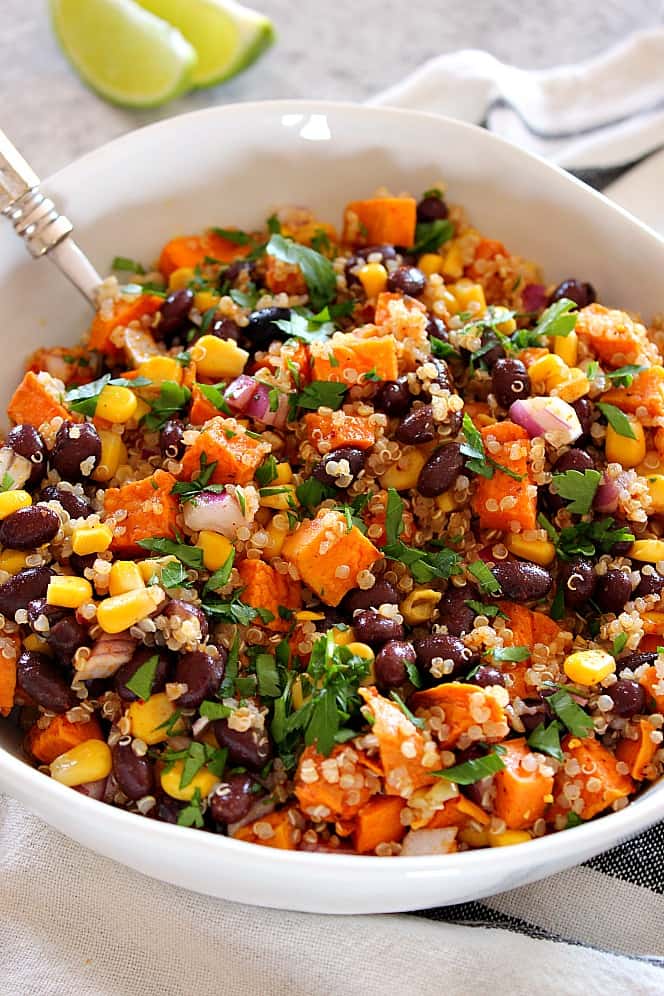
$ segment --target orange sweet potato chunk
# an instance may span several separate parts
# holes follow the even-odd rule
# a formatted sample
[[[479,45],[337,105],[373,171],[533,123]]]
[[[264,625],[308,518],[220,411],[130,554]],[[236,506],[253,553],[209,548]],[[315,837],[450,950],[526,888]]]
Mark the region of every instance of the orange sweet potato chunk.
[[[417,692],[410,698],[410,706],[415,711],[423,710],[425,712],[435,707],[442,709],[444,714],[444,723],[448,730],[439,740],[443,748],[449,748],[456,745],[460,737],[472,727],[479,727],[483,729],[482,741],[489,742],[501,740],[508,731],[504,709],[492,689],[478,689],[478,686],[457,682],[447,682],[432,688]],[[475,717],[479,715],[485,717],[480,721]]]
[[[543,774],[538,766],[533,771],[524,767],[523,762],[526,757],[534,757],[527,744],[525,739],[509,740],[504,743],[505,753],[500,755],[505,767],[494,775],[495,794],[494,809],[497,816],[504,820],[509,829],[522,830],[531,826],[537,820],[543,817],[553,789],[553,775]]]
[[[608,367],[617,368],[626,364],[635,363],[643,354],[648,345],[644,327],[634,321],[623,311],[607,308],[596,303],[579,310],[575,329],[578,335]]]
[[[308,441],[321,452],[327,452],[338,447],[353,446],[363,450],[375,445],[375,432],[369,419],[364,417],[347,415],[341,411],[337,411],[330,414],[319,414],[313,413],[305,415],[304,419]],[[320,443],[330,444],[320,451]]]
[[[377,326],[381,326],[389,322],[391,317],[390,306],[393,301],[401,301],[408,312],[426,313],[426,308],[423,303],[414,298],[397,293],[391,292],[382,292],[377,297],[374,322]]]
[[[111,316],[106,318],[99,311],[90,326],[88,344],[89,348],[117,358],[123,351],[111,341],[111,335],[118,326],[127,326],[131,322],[141,319],[145,315],[154,315],[164,303],[161,297],[148,294],[142,294],[133,300],[127,301],[121,299],[115,302]]]
[[[65,715],[61,714],[53,717],[46,729],[41,729],[35,724],[29,731],[26,743],[30,753],[43,764],[49,764],[63,753],[84,742],[91,739],[104,740],[102,729],[96,717],[82,723],[73,723],[68,720]]]
[[[328,758],[318,753],[314,746],[308,746],[300,757],[295,780],[295,793],[301,808],[308,815],[314,818],[317,814],[323,819],[352,819],[368,801],[372,793],[371,779],[367,780],[365,771],[356,752],[345,745],[337,745],[331,752]],[[331,767],[340,776],[344,774],[362,778],[363,782],[361,786],[349,788],[341,786],[339,778],[335,781],[329,781],[324,775]],[[328,811],[316,814],[321,807]],[[314,774],[318,775],[315,780],[310,781]]]
[[[657,365],[653,365],[635,376],[629,387],[615,388],[606,392],[600,400],[604,403],[611,403],[626,413],[636,414],[638,410],[645,409],[650,418],[655,418],[664,414],[664,367]]]
[[[292,806],[263,816],[259,820],[237,829],[233,835],[234,839],[244,840],[251,843],[279,849],[293,850],[297,849],[295,834],[295,825],[291,820],[289,816]],[[262,832],[266,823],[271,829],[273,833],[267,837],[264,832],[257,833],[255,828],[259,823],[264,825],[260,828]]]
[[[416,220],[416,200],[410,197],[385,197],[368,199],[350,202],[345,208],[343,241],[358,246],[386,243],[409,248],[414,244]]]
[[[616,757],[629,765],[631,777],[638,781],[648,777],[648,767],[659,748],[660,744],[652,740],[651,735],[656,729],[647,718],[641,718],[638,722],[638,736],[636,740],[621,739],[616,749]],[[655,777],[653,772],[651,777]]]
[[[560,806],[559,797],[563,792],[565,787],[573,782],[580,787],[583,809],[578,815],[584,820],[590,819],[610,806],[616,800],[630,795],[635,787],[630,775],[621,775],[617,770],[618,758],[598,741],[592,737],[581,739],[568,735],[561,743],[566,760],[572,758],[578,762],[580,771],[571,777],[562,767],[554,778],[554,802],[547,812],[547,819],[552,819],[558,814],[571,811]]]
[[[171,474],[158,469],[148,478],[116,488],[107,489],[104,498],[105,514],[110,515],[119,510],[127,510],[127,515],[115,529],[111,549],[118,554],[127,555],[139,555],[144,551],[138,544],[139,540],[157,537],[175,538],[176,521],[179,505],[177,497],[171,493],[176,480]]]
[[[359,375],[373,372],[379,380],[394,380],[399,375],[395,342],[392,336],[378,336],[362,338],[351,333],[336,333],[328,343],[312,344],[311,350],[312,368],[312,379],[331,382],[355,384]],[[358,376],[349,377],[347,373],[350,369]]]
[[[255,559],[244,559],[237,567],[243,588],[242,601],[257,609],[267,609],[275,618],[267,624],[267,628],[276,631],[285,631],[289,629],[289,620],[280,618],[279,607],[295,611],[302,607],[301,585],[285,575],[279,574],[274,568],[262,561]]]
[[[67,409],[52,397],[38,379],[37,375],[31,370],[25,374],[23,379],[15,391],[8,405],[8,416],[15,424],[30,423],[36,427],[57,417],[71,420],[72,416]]]
[[[437,752],[432,755],[432,767],[424,767],[423,762],[425,741],[421,733],[397,705],[380,695],[375,687],[366,688],[360,687],[358,691],[373,714],[372,734],[378,739],[378,749],[385,780],[385,794],[407,798],[417,789],[435,782],[436,778],[431,772],[440,768]]]
[[[353,834],[353,842],[355,851],[362,854],[375,852],[376,847],[381,843],[400,842],[406,833],[406,827],[401,823],[400,815],[406,801],[397,796],[375,796],[358,813]]]
[[[204,396],[198,384],[194,383],[191,388],[192,394],[192,398],[189,416],[189,420],[192,425],[201,425],[213,418],[219,416],[219,411],[213,403]]]
[[[284,558],[296,566],[303,581],[328,605],[336,606],[348,591],[357,586],[358,573],[369,568],[382,554],[354,525],[349,532],[344,515],[338,511],[323,511],[313,520],[304,520],[293,533],[286,538],[282,551]]]
[[[658,712],[664,712],[664,677],[658,677],[656,665],[650,665],[639,679],[639,684],[641,684],[654,701]],[[644,641],[642,640],[639,649],[646,649],[643,645]],[[661,639],[657,638],[657,645],[661,644]],[[656,650],[656,647],[652,648]]]
[[[519,522],[523,531],[536,529],[537,494],[529,494],[528,489],[532,484],[528,471],[528,435],[523,428],[509,421],[483,427],[480,431],[482,435],[486,452],[495,461],[520,476],[522,480],[517,480],[497,468],[492,478],[478,477],[472,503],[473,513],[479,517],[481,528],[508,531],[512,522]],[[508,510],[500,506],[505,498],[509,498],[511,506]],[[492,446],[495,440],[499,445],[499,450]]]
[[[187,449],[182,462],[182,479],[191,480],[199,475],[202,454],[205,453],[208,465],[216,461],[216,466],[211,478],[211,483],[220,484],[231,483],[245,485],[253,479],[255,471],[270,451],[270,445],[252,437],[232,418],[219,418],[209,425]]]
[[[0,715],[7,716],[13,707],[17,680],[17,668],[15,659],[7,659],[3,656],[0,656]]]
[[[204,263],[206,256],[221,262],[229,263],[237,258],[245,256],[251,247],[238,245],[211,230],[201,235],[178,237],[169,241],[163,248],[159,259],[158,268],[163,275],[168,277],[176,270],[182,268],[193,268]]]
[[[486,827],[490,822],[490,817],[482,808],[463,796],[457,798],[448,800],[434,815],[426,825],[427,829],[434,829],[452,826],[463,827],[472,821]]]

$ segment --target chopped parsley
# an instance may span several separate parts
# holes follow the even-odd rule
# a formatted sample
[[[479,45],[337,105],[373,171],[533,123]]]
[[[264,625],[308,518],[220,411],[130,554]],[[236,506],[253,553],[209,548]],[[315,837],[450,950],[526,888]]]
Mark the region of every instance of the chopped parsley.
[[[496,468],[513,479],[521,481],[523,477],[505,466],[496,462],[485,450],[481,434],[468,414],[464,412],[463,419],[463,430],[466,441],[460,445],[461,452],[466,458],[466,468],[474,473],[489,479],[493,478]]]
[[[255,478],[259,486],[263,487],[268,485],[277,478],[278,474],[277,467],[277,462],[274,456],[270,454],[261,466],[256,469]]]
[[[619,634],[614,638],[612,648],[612,653],[614,657],[618,656],[622,651],[625,647],[627,642],[628,636],[625,632]]]
[[[200,789],[197,787],[190,802],[182,809],[178,815],[177,822],[179,826],[189,827],[193,826],[200,828],[204,826],[204,822]]]
[[[546,699],[551,708],[569,731],[575,736],[582,738],[586,737],[593,732],[594,728],[593,722],[587,714],[573,699],[568,691],[561,687]]]
[[[481,757],[472,759],[457,765],[438,771],[431,772],[433,775],[455,782],[461,785],[467,785],[475,783],[504,769],[505,765],[498,752],[494,750]]]
[[[226,718],[231,715],[233,709],[229,706],[227,706],[220,702],[216,702],[209,700],[202,701],[199,711],[201,716],[204,716],[212,721]]]
[[[278,698],[281,694],[282,689],[279,678],[276,657],[266,653],[261,653],[256,656],[255,663],[258,688],[259,694],[264,697],[271,698]]]
[[[548,307],[541,315],[533,331],[539,336],[567,337],[575,329],[577,316],[577,303],[567,298],[562,298]]]
[[[198,383],[197,388],[206,400],[212,404],[220,411],[227,415],[232,415],[231,410],[224,397],[223,390],[224,384],[210,385]]]
[[[199,471],[199,476],[189,481],[179,481],[172,487],[172,493],[177,495],[183,503],[192,500],[199,493],[204,490],[220,493],[223,489],[223,485],[210,485],[209,482],[217,465],[217,461],[208,462],[207,455],[204,451],[201,455]]]
[[[247,287],[247,291],[241,291],[237,289],[231,289],[229,292],[232,301],[240,307],[254,309],[260,295],[254,285],[250,283]]]
[[[130,258],[121,256],[117,256],[112,260],[111,269],[115,271],[124,271],[142,275],[146,272],[143,266],[138,262]]]
[[[597,407],[606,418],[609,424],[617,434],[626,438],[635,439],[637,438],[627,416],[618,408],[611,404],[598,402]]]
[[[215,227],[211,229],[214,233],[227,241],[240,246],[245,246],[251,244],[252,240],[251,236],[246,232],[236,229],[228,229]]]
[[[184,567],[180,561],[173,561],[164,565],[161,572],[161,584],[165,589],[169,589],[181,587],[191,587],[192,584]]]
[[[5,492],[11,490],[15,482],[13,478],[9,473],[5,472],[0,483],[0,492]]]
[[[566,511],[573,513],[583,515],[589,512],[602,476],[599,471],[592,469],[587,469],[582,472],[572,469],[563,473],[553,474],[552,481],[557,493],[563,498],[570,501]]]
[[[170,539],[166,537],[155,537],[137,541],[138,545],[151,552],[157,553],[162,556],[174,556],[186,566],[196,570],[203,570],[203,552],[200,548],[188,545],[184,542]]]
[[[647,366],[633,364],[629,364],[612,371],[606,372],[605,376],[615,384],[615,386],[628,388],[632,384],[634,377],[647,369]]]
[[[228,583],[234,562],[235,550],[231,549],[230,553],[222,566],[213,573],[207,582],[203,590],[203,597],[209,592],[217,591],[222,588]]]
[[[298,265],[301,271],[308,289],[310,300],[314,311],[319,311],[333,299],[336,293],[336,273],[330,260],[313,249],[295,242],[276,233],[271,236],[266,248],[266,253],[286,263]]]
[[[476,580],[483,594],[496,595],[501,594],[501,588],[498,581],[484,561],[478,559],[467,566],[468,571]]]
[[[491,652],[493,659],[500,662],[521,662],[527,659],[530,655],[530,650],[524,646],[514,646],[510,647],[497,648]]]
[[[159,429],[174,415],[180,412],[189,402],[191,393],[187,387],[181,386],[173,381],[165,381],[161,383],[159,396],[151,402],[151,411],[144,416],[143,422],[148,429],[152,431]]]
[[[384,557],[398,561],[409,567],[414,579],[419,583],[426,583],[438,578],[447,579],[460,571],[460,558],[455,552],[445,547],[432,552],[407,546],[399,538],[403,530],[403,502],[395,488],[388,488],[388,495],[385,526],[386,532],[386,544],[383,549]]]
[[[125,684],[126,687],[143,701],[147,701],[151,697],[153,683],[155,678],[159,663],[159,658],[158,654],[154,654],[145,661]]]
[[[633,542],[635,538],[628,526],[615,526],[615,520],[611,517],[589,522],[580,522],[575,525],[563,528],[559,533],[544,515],[539,514],[538,523],[545,529],[559,556],[563,559],[569,559],[577,555],[590,557],[611,552],[616,543]]]
[[[567,817],[566,829],[570,829],[581,825],[585,822],[579,815],[573,812],[570,812]]]
[[[296,396],[295,403],[298,408],[315,411],[324,406],[333,410],[338,410],[342,405],[347,388],[346,384],[324,381],[312,381],[301,393]]]
[[[179,751],[168,750],[163,753],[162,758],[166,763],[165,771],[169,771],[178,760],[183,762],[179,788],[184,789],[190,784],[201,769],[205,766],[216,776],[221,777],[227,760],[228,752],[226,748],[219,749],[197,741],[192,741],[187,748]]]
[[[147,386],[152,383],[148,378],[138,377],[131,379],[121,377],[113,378],[110,374],[106,374],[99,379],[74,388],[66,392],[64,399],[65,403],[70,410],[92,418],[95,414],[100,394],[107,385],[128,387],[132,389]]]
[[[437,219],[430,222],[421,222],[416,225],[415,236],[415,244],[410,251],[414,254],[429,253],[434,253],[446,242],[453,238],[455,230],[454,225],[449,219]]]
[[[417,728],[424,728],[425,724],[424,719],[416,717],[397,693],[393,689],[390,693],[391,698],[410,722]]]
[[[447,342],[435,336],[431,336],[430,341],[431,353],[435,358],[448,359],[461,359],[460,354]]]
[[[296,487],[296,495],[298,500],[304,508],[311,510],[315,508],[324,500],[328,498],[335,497],[335,490],[319,481],[315,478],[311,477]]]
[[[465,600],[465,604],[478,614],[491,618],[500,617],[507,620],[508,616],[498,608],[498,606],[471,599]]]
[[[553,757],[557,760],[562,762],[564,758],[560,742],[560,722],[554,721],[547,726],[542,722],[532,731],[527,740],[529,746],[534,749]]]

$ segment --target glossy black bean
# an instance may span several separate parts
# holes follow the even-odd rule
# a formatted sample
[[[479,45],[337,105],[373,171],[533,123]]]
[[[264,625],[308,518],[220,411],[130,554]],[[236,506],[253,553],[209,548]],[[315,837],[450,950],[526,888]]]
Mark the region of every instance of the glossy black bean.
[[[452,487],[463,469],[464,459],[460,444],[452,442],[438,449],[428,458],[420,472],[417,483],[417,490],[425,497],[435,497],[442,494]]]
[[[240,337],[240,329],[236,322],[231,319],[218,317],[220,318],[215,318],[207,330],[207,334],[212,335],[220,339],[238,342]]]
[[[565,603],[569,608],[577,609],[593,597],[597,580],[594,572],[592,563],[582,558],[576,558],[562,564],[559,571],[558,582],[563,591]]]
[[[43,567],[26,568],[9,578],[4,584],[0,585],[0,613],[13,621],[15,613],[21,609],[25,609],[32,600],[45,597],[50,579],[54,573],[52,568]]]
[[[30,651],[23,651],[17,661],[17,686],[41,707],[55,713],[64,713],[74,705],[75,698],[66,680],[46,655]]]
[[[448,216],[448,208],[445,200],[441,197],[434,194],[423,197],[417,205],[417,221],[421,223],[427,223],[439,220],[445,220]]]
[[[617,663],[617,670],[620,677],[625,669],[629,669],[633,671],[637,668],[645,664],[650,665],[654,664],[657,658],[657,652],[636,652],[620,659]]]
[[[248,773],[238,773],[230,775],[219,784],[210,798],[210,813],[215,822],[225,824],[231,824],[243,819],[248,813],[257,797],[255,789],[259,785]]]
[[[60,607],[49,605],[45,598],[41,597],[30,601],[26,607],[28,625],[36,632],[40,631],[35,629],[36,622],[41,616],[45,616],[48,622],[51,627],[69,615],[71,610]]]
[[[59,661],[68,666],[72,664],[74,655],[79,648],[89,643],[88,631],[72,616],[63,619],[55,623],[45,635],[46,641],[55,653]]]
[[[393,417],[399,417],[405,415],[409,410],[413,402],[413,398],[409,390],[407,377],[402,377],[395,381],[386,381],[379,385],[373,398],[373,405],[376,410]]]
[[[436,375],[432,378],[432,382],[438,385],[445,390],[453,390],[453,378],[449,367],[446,361],[442,359],[432,357],[427,362],[436,368]],[[418,397],[427,403],[432,399],[429,391],[423,390]]]
[[[291,316],[290,308],[278,307],[269,307],[252,312],[248,318],[248,324],[245,329],[245,333],[253,349],[265,349],[273,340],[283,340],[289,336],[278,328],[275,322],[281,320],[288,321]]]
[[[583,397],[573,402],[572,406],[579,420],[583,434],[576,443],[589,439],[594,415],[594,406],[590,399]]]
[[[176,701],[177,706],[188,709],[199,707],[204,699],[214,697],[224,677],[227,652],[221,647],[218,656],[200,651],[194,651],[178,657],[175,669],[175,682],[187,684],[187,691],[180,695]]]
[[[550,296],[549,300],[549,304],[562,299],[566,298],[575,302],[579,308],[583,308],[595,302],[596,300],[596,294],[595,290],[591,284],[587,282],[582,282],[574,278],[568,278],[560,283],[554,290]]]
[[[121,790],[128,799],[135,801],[153,793],[154,788],[154,777],[152,765],[146,756],[138,756],[132,748],[131,743],[120,741],[112,749],[112,766],[113,774]]]
[[[182,455],[184,451],[184,443],[183,439],[184,431],[184,425],[179,419],[170,419],[164,425],[160,432],[159,441],[160,451],[163,457],[174,460],[178,460]]]
[[[519,602],[524,602],[542,598],[548,594],[552,586],[552,578],[548,571],[538,565],[525,561],[503,561],[498,563],[491,569],[494,576],[500,585],[502,594],[507,598]]]
[[[577,448],[572,448],[563,454],[555,463],[554,473],[564,473],[570,470],[582,471],[594,469],[594,462],[591,456],[586,452]]]
[[[494,331],[488,330],[482,334],[481,341],[482,348],[491,345],[491,347],[487,352],[483,353],[480,359],[487,367],[491,373],[497,361],[506,357],[505,350]]]
[[[56,512],[42,505],[36,505],[19,509],[0,521],[0,545],[7,547],[20,550],[34,549],[52,540],[57,534],[60,528],[60,519]]]
[[[395,688],[403,684],[408,678],[407,664],[416,664],[416,653],[412,644],[401,640],[391,640],[385,643],[376,656],[374,664],[374,672],[378,688],[383,691]]]
[[[440,658],[444,661],[452,661],[453,669],[445,675],[447,679],[461,674],[465,674],[479,662],[479,656],[465,646],[461,639],[452,635],[438,634],[433,634],[414,641],[414,646],[417,657],[418,665],[430,673],[434,659]]]
[[[393,585],[379,577],[370,589],[362,589],[358,588],[350,591],[344,599],[343,604],[344,610],[352,616],[355,611],[378,607],[383,604],[399,604],[400,597]]]
[[[429,317],[425,331],[430,338],[440,339],[442,341],[448,341],[449,337],[448,331],[444,323],[441,319],[434,316]]]
[[[24,423],[15,426],[11,429],[7,437],[7,444],[14,452],[30,461],[32,468],[28,479],[25,485],[28,488],[36,487],[44,476],[47,466],[47,453],[45,444],[40,434],[32,424]]]
[[[637,681],[626,679],[620,679],[607,689],[606,693],[613,700],[615,713],[619,716],[627,718],[643,713],[646,707],[646,694],[644,689]]]
[[[526,700],[524,704],[527,706],[527,711],[521,713],[520,718],[527,733],[532,733],[541,723],[547,723],[553,718],[550,706],[545,700],[540,699],[538,700]]]
[[[374,646],[379,645],[390,640],[401,640],[404,635],[404,625],[394,619],[380,614],[372,610],[364,610],[352,619],[352,624],[355,640]]]
[[[483,687],[488,687],[496,685],[505,686],[505,679],[501,672],[495,667],[488,665],[480,665],[472,676],[465,680],[470,684],[474,684]]]
[[[514,401],[528,398],[531,393],[531,382],[525,365],[519,360],[515,358],[499,358],[494,363],[491,371],[492,389],[497,401],[503,408],[508,409]]]
[[[454,636],[461,636],[472,630],[476,612],[465,603],[469,600],[476,600],[477,593],[469,586],[457,587],[450,585],[444,594],[438,606],[439,614],[439,622],[447,627],[448,633]]]
[[[101,457],[101,441],[96,429],[93,424],[88,422],[80,423],[64,422],[57,432],[53,449],[50,456],[51,462],[63,480],[74,482],[89,478],[95,469]]]
[[[85,571],[92,568],[97,558],[97,554],[79,555],[71,553],[69,559],[70,566],[77,575],[78,576],[85,577]]]
[[[596,582],[595,599],[602,612],[620,614],[626,604],[632,597],[632,587],[630,575],[624,571],[617,569],[609,569],[606,574],[598,576]]]
[[[180,812],[186,803],[179,802],[167,795],[159,796],[156,807],[150,811],[149,815],[154,817],[156,820],[170,824],[177,824]]]
[[[625,541],[620,541],[612,544],[610,551],[612,554],[622,556],[627,554],[632,544],[632,540],[627,540]],[[614,516],[613,519],[612,529],[619,529],[623,528],[627,529],[627,532],[633,534],[633,525],[623,519]]]
[[[140,667],[150,658],[159,653],[158,663],[151,690],[153,694],[163,691],[169,676],[170,667],[168,658],[163,651],[159,651],[155,648],[144,647],[138,650],[129,662],[121,666],[115,673],[113,677],[113,684],[116,692],[124,702],[132,702],[138,700],[138,696],[127,687],[126,683],[131,680]]]
[[[81,518],[85,518],[92,513],[92,506],[86,499],[63,487],[50,485],[42,489],[39,499],[41,501],[58,501],[72,519]]]
[[[395,247],[390,244],[379,244],[360,248],[356,250],[356,255],[365,261],[374,256],[380,256],[383,261],[397,258],[397,253]]]
[[[366,457],[366,452],[356,447],[344,446],[328,452],[314,467],[312,471],[312,476],[327,486],[345,489],[355,480],[363,469]]]
[[[426,278],[423,272],[414,266],[400,266],[389,274],[387,286],[390,292],[398,292],[413,297],[417,297],[421,295],[425,289],[426,285]]]
[[[432,441],[435,437],[435,425],[432,408],[427,404],[414,409],[407,415],[403,419],[395,431],[395,437],[399,442],[409,445],[417,445]]]
[[[187,330],[190,324],[189,313],[194,303],[194,292],[188,288],[184,288],[168,295],[160,310],[160,319],[153,330],[156,338],[165,340],[169,343]]]
[[[647,595],[660,594],[664,588],[664,576],[660,574],[656,570],[651,564],[641,568],[641,579],[634,593],[634,597],[646,597]]]
[[[207,638],[209,630],[207,620],[202,610],[196,606],[179,599],[170,599],[166,606],[163,610],[162,614],[171,619],[176,617],[183,622],[190,620],[196,619],[199,624],[201,636],[201,642],[205,642]]]
[[[239,731],[231,728],[225,718],[214,722],[214,734],[220,746],[228,748],[228,758],[230,763],[246,767],[253,771],[260,771],[272,755],[272,746],[266,731],[258,731],[254,728],[244,731]]]

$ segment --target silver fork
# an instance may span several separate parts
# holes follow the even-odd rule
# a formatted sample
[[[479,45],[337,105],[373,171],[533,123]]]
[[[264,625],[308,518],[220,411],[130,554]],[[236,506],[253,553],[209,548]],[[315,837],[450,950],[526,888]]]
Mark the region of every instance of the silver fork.
[[[86,299],[90,304],[94,305],[96,290],[102,279],[90,261],[72,238],[73,226],[67,217],[59,213],[52,200],[42,194],[39,188],[40,180],[1,129],[0,132],[0,211],[12,224],[18,236],[22,238],[28,251],[35,259],[46,257],[50,259]]]

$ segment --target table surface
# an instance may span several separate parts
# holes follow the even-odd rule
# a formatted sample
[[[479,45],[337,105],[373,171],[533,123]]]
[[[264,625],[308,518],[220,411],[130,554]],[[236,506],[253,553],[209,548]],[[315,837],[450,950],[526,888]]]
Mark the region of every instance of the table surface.
[[[303,97],[361,101],[404,77],[429,57],[463,48],[485,48],[502,60],[527,68],[542,68],[592,57],[634,31],[661,24],[662,0],[575,0],[466,0],[458,5],[437,0],[334,0],[254,0],[275,21],[279,43],[253,67],[227,84],[193,94],[157,110],[132,111],[110,106],[85,88],[69,66],[56,43],[49,24],[46,0],[0,0],[0,124],[40,175],[46,175],[107,140],[159,118],[218,103],[274,98]]]

